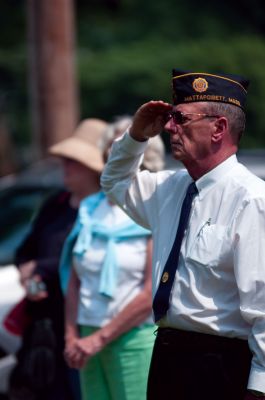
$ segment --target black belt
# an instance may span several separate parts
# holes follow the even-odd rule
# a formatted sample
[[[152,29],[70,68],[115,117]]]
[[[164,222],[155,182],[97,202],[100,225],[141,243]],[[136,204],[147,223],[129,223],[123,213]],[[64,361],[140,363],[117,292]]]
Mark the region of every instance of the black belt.
[[[245,351],[250,353],[247,340],[244,340],[236,338],[230,338],[221,336],[202,333],[195,332],[191,331],[186,331],[173,328],[157,328],[157,340],[163,345],[176,347],[180,350],[187,351],[204,351],[210,352],[227,351],[240,352]]]

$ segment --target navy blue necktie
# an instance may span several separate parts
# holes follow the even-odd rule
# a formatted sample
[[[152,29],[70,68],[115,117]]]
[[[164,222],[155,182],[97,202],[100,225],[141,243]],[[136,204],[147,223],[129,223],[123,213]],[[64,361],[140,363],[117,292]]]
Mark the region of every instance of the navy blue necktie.
[[[153,305],[154,316],[156,322],[162,318],[166,313],[169,307],[169,299],[175,276],[178,265],[180,250],[182,241],[189,217],[192,203],[194,197],[198,192],[197,187],[193,181],[188,188],[182,205],[179,223],[174,243],[164,268],[160,282],[156,293],[154,298]]]

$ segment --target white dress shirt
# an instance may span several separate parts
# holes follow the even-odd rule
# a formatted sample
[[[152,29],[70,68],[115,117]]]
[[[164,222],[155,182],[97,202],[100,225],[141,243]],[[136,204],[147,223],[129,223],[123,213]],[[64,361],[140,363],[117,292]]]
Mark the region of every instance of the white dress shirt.
[[[199,194],[194,198],[188,226],[182,242],[180,258],[170,299],[170,306],[166,316],[158,324],[162,326],[248,340],[253,356],[248,388],[265,392],[265,183],[245,168],[234,155],[196,181]],[[119,204],[135,221],[152,230],[154,246],[153,263],[153,297],[156,292],[163,269],[173,244],[178,225],[182,203],[188,186],[192,180],[186,170],[177,171],[164,171],[154,174],[144,171],[140,172],[139,167],[147,142],[137,142],[126,133],[123,137],[114,142],[111,154],[102,176],[101,183],[108,196]]]
[[[144,283],[145,275],[147,252],[147,237],[136,238],[132,238],[115,243],[116,250],[115,254],[118,268],[117,277],[117,282],[114,294],[112,298],[99,294],[100,278],[103,263],[106,255],[106,241],[98,237],[93,237],[90,248],[85,252],[83,256],[74,257],[74,266],[80,281],[80,288],[77,323],[81,325],[97,327],[102,327],[112,320],[117,314],[141,292]],[[93,213],[93,218],[101,221],[106,227],[106,228],[128,223],[130,220],[126,214],[116,205],[111,205],[105,197],[100,203]],[[151,315],[144,323],[152,324]]]

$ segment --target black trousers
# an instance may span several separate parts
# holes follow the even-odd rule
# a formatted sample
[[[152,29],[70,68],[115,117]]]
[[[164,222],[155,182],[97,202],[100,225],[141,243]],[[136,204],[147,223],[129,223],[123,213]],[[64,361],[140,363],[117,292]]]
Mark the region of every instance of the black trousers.
[[[252,356],[246,340],[227,338],[218,336],[184,331],[168,328],[159,328],[157,332],[149,373],[147,395],[147,400],[239,400],[243,400],[246,392],[248,378]]]

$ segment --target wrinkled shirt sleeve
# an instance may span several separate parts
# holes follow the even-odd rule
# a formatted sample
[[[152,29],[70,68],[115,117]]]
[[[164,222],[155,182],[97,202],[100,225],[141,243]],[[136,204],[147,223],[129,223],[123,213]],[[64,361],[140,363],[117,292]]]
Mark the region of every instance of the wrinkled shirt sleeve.
[[[140,142],[136,141],[126,132],[122,137],[114,141],[108,161],[101,177],[101,184],[102,188],[110,200],[118,205],[132,218],[139,224],[148,229],[151,229],[152,213],[155,213],[155,206],[154,202],[155,190],[155,179],[156,174],[152,174],[147,171],[140,171],[140,166],[143,159],[143,154],[147,146],[147,142]],[[149,203],[153,203],[151,207]]]
[[[251,328],[248,340],[250,349],[253,354],[251,369],[248,384],[248,388],[260,391],[265,393],[265,202],[264,198],[256,198],[249,201],[239,213],[234,224],[234,263],[235,275],[238,287],[240,300],[240,311],[243,318],[249,323]]]

